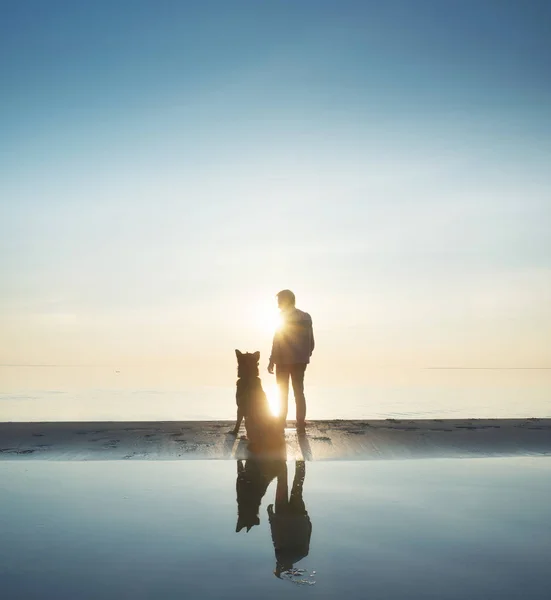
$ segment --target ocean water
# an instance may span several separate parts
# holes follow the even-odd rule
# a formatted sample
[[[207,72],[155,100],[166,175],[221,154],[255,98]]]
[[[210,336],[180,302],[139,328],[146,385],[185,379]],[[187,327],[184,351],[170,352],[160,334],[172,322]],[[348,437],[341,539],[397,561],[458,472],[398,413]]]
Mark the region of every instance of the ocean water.
[[[206,420],[233,419],[235,415],[234,373],[229,373],[227,386],[190,386],[177,371],[149,372],[129,368],[116,371],[111,368],[91,367],[0,367],[0,421],[147,420]],[[362,385],[323,386],[312,382],[308,370],[306,376],[306,391],[309,419],[429,418],[462,418],[551,417],[551,369],[389,369],[366,369]],[[277,406],[277,392],[273,378],[265,374],[262,381],[275,410]],[[289,418],[293,418],[291,397]]]
[[[261,497],[249,504],[257,488],[238,486],[238,471],[256,466],[232,461],[126,462],[0,462],[0,532],[0,576],[3,598],[11,600],[93,600],[202,598],[206,599],[357,598],[460,600],[543,600],[549,598],[549,566],[551,559],[551,458],[455,459],[451,460],[284,463]],[[238,514],[244,515],[246,506],[252,507],[246,522],[255,524],[236,533]],[[270,526],[268,508],[278,497],[280,519]],[[286,550],[276,556],[273,540]],[[236,488],[240,488],[241,500],[238,511]]]

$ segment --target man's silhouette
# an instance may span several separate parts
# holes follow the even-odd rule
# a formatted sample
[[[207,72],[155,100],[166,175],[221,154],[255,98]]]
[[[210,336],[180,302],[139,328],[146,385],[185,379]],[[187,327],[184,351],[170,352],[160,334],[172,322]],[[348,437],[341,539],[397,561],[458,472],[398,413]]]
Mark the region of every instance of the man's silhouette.
[[[304,375],[315,345],[311,318],[309,314],[300,310],[295,307],[295,294],[289,290],[282,290],[277,295],[278,303],[281,313],[282,323],[274,335],[268,370],[273,375],[275,365],[276,379],[280,392],[280,400],[281,404],[280,415],[284,425],[286,421],[288,410],[289,378],[291,379],[296,405],[296,427],[298,433],[305,433],[306,403],[304,392]]]
[[[289,499],[288,497],[287,467],[286,462],[277,479],[275,510],[273,504],[268,506],[268,513],[276,559],[276,568],[274,573],[278,578],[284,572],[293,568],[294,564],[308,555],[312,530],[312,525],[303,501],[303,487],[305,476],[305,461],[295,461],[295,474]]]

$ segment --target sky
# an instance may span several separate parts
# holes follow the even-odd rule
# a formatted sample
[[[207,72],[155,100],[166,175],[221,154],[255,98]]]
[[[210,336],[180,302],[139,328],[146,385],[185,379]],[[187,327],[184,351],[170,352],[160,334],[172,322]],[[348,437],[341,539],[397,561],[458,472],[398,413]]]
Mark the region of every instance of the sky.
[[[269,353],[276,292],[285,287],[295,291],[298,307],[312,314],[317,344],[311,368],[314,382],[358,380],[370,366],[551,367],[551,38],[551,4],[545,1],[473,0],[361,0],[57,1],[0,1],[0,364],[27,364],[176,366],[186,379],[199,385],[234,376],[234,348]]]

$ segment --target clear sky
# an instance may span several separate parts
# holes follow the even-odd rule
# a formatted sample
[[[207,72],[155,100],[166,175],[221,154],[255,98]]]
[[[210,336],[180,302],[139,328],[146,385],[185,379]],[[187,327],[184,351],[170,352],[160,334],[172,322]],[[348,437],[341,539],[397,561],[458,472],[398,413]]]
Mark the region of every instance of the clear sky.
[[[530,0],[338,0],[104,1],[15,0],[0,2],[0,364],[175,364],[198,384],[234,365],[233,349],[268,351],[275,292],[288,286],[296,292],[298,306],[312,313],[318,344],[313,369],[316,380],[358,377],[363,367],[376,365],[541,367],[551,365],[551,2]]]

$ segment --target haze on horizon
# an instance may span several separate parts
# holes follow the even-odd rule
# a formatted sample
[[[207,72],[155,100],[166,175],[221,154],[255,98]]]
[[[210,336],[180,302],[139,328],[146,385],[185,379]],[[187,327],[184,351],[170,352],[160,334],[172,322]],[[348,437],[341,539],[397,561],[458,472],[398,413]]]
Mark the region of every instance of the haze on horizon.
[[[406,0],[385,2],[340,0],[194,2],[123,0],[85,3],[29,1],[4,5],[0,28],[0,73],[2,84],[0,135],[0,364],[94,364],[178,367],[197,383],[209,382],[214,371],[234,370],[233,348],[260,349],[267,361],[276,291],[289,287],[297,293],[297,305],[313,315],[317,346],[312,381],[356,375],[371,366],[551,367],[551,79],[550,4],[546,2]]]

